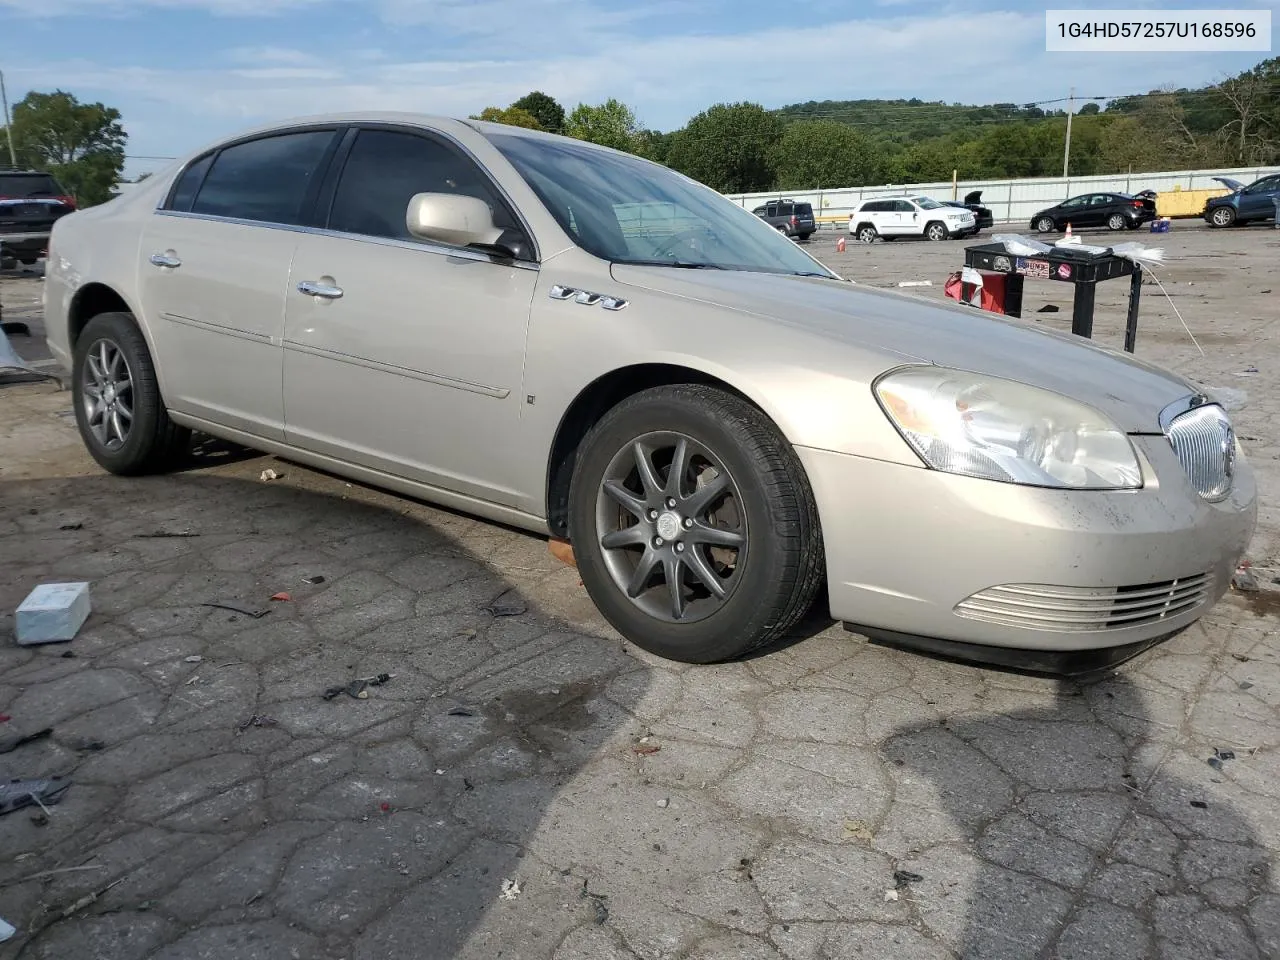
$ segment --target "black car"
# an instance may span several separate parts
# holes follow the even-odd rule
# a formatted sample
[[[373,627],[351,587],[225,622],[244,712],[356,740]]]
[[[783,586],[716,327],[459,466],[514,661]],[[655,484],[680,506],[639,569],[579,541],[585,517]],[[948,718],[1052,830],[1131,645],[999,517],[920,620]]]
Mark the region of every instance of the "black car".
[[[755,208],[752,213],[764,220],[776,229],[788,236],[806,241],[816,230],[816,223],[811,203],[780,199]]]
[[[974,213],[976,224],[974,231],[975,235],[982,230],[992,227],[994,223],[994,219],[991,209],[981,204],[982,190],[971,192],[965,196],[964,201],[942,201],[947,205],[968,209]]]
[[[1069,223],[1073,228],[1106,227],[1112,230],[1135,229],[1145,223],[1156,219],[1156,204],[1154,198],[1121,193],[1093,193],[1075,197],[1039,212],[1031,218],[1031,229],[1040,232],[1062,231]]]
[[[32,171],[0,170],[0,246],[4,259],[16,259],[25,264],[33,264],[45,251],[53,224],[57,220],[76,209],[75,201],[51,174]],[[13,240],[5,239],[13,235]]]

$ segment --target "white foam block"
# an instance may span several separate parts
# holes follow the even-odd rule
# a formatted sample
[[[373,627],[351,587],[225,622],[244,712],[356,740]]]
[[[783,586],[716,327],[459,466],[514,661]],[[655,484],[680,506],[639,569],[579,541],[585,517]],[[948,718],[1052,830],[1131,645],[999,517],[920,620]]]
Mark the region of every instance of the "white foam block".
[[[16,636],[19,646],[72,640],[89,615],[91,608],[88,583],[53,583],[41,585],[32,590],[16,611]]]

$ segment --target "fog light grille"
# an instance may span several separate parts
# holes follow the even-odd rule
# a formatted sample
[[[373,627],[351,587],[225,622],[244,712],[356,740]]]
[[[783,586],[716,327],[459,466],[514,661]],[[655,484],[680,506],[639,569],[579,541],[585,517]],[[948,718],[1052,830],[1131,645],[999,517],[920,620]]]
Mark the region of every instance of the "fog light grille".
[[[1141,585],[1101,588],[1083,588],[1026,584],[1010,584],[993,587],[975,594],[958,604],[954,610],[960,616],[1002,625],[1054,632],[1094,632],[1142,626],[1186,614],[1203,604],[1210,595],[1213,579],[1208,573],[1175,580]]]

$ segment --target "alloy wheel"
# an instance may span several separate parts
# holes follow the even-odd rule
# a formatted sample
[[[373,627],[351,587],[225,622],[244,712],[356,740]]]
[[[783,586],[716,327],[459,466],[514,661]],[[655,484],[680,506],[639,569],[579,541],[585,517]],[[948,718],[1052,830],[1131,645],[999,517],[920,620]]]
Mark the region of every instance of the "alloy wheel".
[[[721,459],[705,445],[684,434],[664,431],[645,434],[620,449],[609,463],[599,487],[595,508],[596,531],[606,568],[615,585],[636,607],[658,620],[676,623],[692,623],[712,615],[729,599],[741,577],[747,557],[749,539],[740,490]]]
[[[128,440],[134,420],[134,384],[132,372],[119,345],[108,339],[99,339],[89,348],[81,375],[82,399],[86,423],[96,439],[106,451],[118,451]]]
[[[1213,212],[1212,217],[1213,223],[1217,226],[1229,226],[1235,217],[1229,207],[1220,207]]]
[[[946,228],[939,224],[935,224],[928,228],[928,238],[932,241],[940,241],[945,239],[947,234]]]

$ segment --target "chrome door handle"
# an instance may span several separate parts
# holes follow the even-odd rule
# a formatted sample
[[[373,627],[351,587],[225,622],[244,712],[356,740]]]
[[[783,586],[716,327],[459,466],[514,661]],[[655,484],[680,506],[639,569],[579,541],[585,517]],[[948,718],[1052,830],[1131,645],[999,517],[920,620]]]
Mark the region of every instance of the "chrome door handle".
[[[178,257],[157,253],[151,255],[149,259],[152,264],[158,267],[176,268],[181,266],[181,261]]]
[[[296,287],[302,294],[329,299],[337,299],[343,297],[343,291],[340,287],[324,284],[314,281],[300,281]]]

